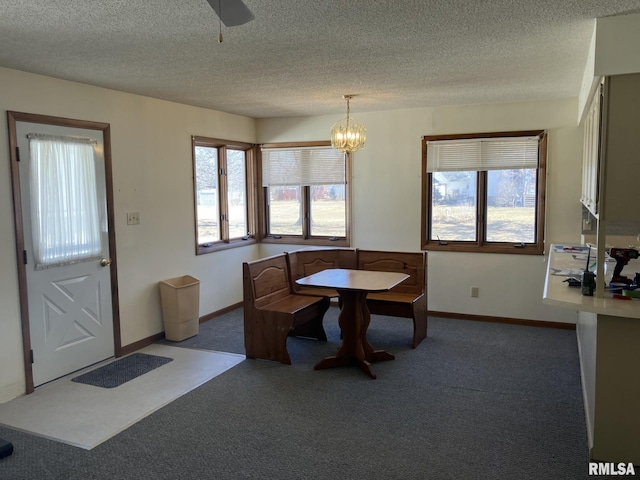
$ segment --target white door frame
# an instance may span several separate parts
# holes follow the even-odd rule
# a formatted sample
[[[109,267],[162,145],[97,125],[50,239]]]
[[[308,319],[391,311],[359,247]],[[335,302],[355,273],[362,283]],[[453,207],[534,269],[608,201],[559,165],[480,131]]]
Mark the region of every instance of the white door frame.
[[[8,124],[14,212],[14,222],[16,245],[16,254],[20,301],[26,393],[31,393],[35,390],[32,367],[32,354],[29,322],[28,293],[24,258],[25,252],[19,168],[19,153],[17,145],[16,122],[26,122],[102,131],[104,147],[106,194],[109,250],[111,261],[110,269],[111,283],[111,299],[113,320],[114,350],[116,358],[123,355],[120,336],[120,325],[118,291],[114,212],[113,185],[110,137],[110,124],[104,123],[71,119],[42,115],[8,111],[7,116]]]

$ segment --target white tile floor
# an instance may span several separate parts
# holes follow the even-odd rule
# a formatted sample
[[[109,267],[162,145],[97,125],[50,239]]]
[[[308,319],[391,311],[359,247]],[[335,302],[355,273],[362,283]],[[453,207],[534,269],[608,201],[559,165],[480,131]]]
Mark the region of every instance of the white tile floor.
[[[183,348],[157,344],[153,344],[138,351],[168,357],[174,360],[116,388],[108,389],[70,381],[85,371],[77,372],[37,388],[34,393],[20,397],[0,405],[0,424],[90,450],[158,409],[243,361],[246,356],[236,354]],[[106,362],[90,367],[87,371],[103,366]]]

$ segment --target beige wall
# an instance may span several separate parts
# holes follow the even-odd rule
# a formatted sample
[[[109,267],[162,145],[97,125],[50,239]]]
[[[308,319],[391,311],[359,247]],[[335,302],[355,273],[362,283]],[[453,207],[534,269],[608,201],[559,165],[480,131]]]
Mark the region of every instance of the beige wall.
[[[200,311],[202,316],[242,300],[240,262],[297,247],[276,245],[249,246],[195,257],[190,136],[201,135],[248,142],[326,140],[336,116],[257,120],[0,68],[0,109],[111,123],[122,343],[126,345],[163,331],[157,281],[186,273],[201,279]],[[580,242],[580,192],[581,134],[577,126],[577,99],[547,102],[401,110],[357,115],[367,126],[370,141],[366,149],[353,155],[353,247],[418,251],[420,244],[421,135],[544,128],[549,130],[547,242]],[[429,307],[433,310],[575,323],[575,313],[541,305],[545,268],[544,257],[435,252],[429,255]],[[0,197],[0,301],[4,309],[0,321],[0,403],[24,393],[24,382],[6,118],[3,112],[0,123]],[[126,226],[127,211],[141,212],[141,225]],[[471,299],[468,291],[473,284],[480,287],[480,298]]]
[[[200,313],[207,314],[242,300],[240,262],[258,257],[258,246],[251,246],[195,257],[195,246],[191,146],[191,135],[201,135],[248,142],[255,142],[255,121],[250,118],[227,114],[0,68],[0,153],[0,303],[2,307],[0,328],[0,403],[25,392],[16,263],[6,111],[10,110],[111,123],[115,215],[122,342],[125,346],[163,330],[157,281],[189,273],[201,280]],[[127,211],[140,211],[141,225],[126,226]]]
[[[548,129],[547,230],[546,243],[580,243],[580,209],[582,136],[577,124],[577,99],[558,101],[413,109],[385,112],[354,114],[367,127],[368,139],[367,148],[354,153],[352,168],[353,217],[352,245],[360,248],[420,250],[421,156],[421,139],[423,135],[538,129]],[[493,316],[576,323],[576,312],[542,305],[542,292],[546,266],[544,257],[538,256],[429,252],[429,310]],[[268,142],[328,139],[330,126],[337,119],[336,115],[309,118],[261,119],[257,122],[259,142]],[[263,254],[274,254],[296,246],[261,245]],[[470,286],[480,286],[479,298],[470,298]],[[351,106],[357,112],[357,102]]]

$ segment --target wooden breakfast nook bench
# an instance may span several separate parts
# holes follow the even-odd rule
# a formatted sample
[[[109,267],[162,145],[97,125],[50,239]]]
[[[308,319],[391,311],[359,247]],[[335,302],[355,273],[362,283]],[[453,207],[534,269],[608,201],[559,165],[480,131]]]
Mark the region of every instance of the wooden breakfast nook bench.
[[[290,282],[295,292],[301,294],[337,297],[336,288],[316,288],[298,284],[298,280],[326,269],[353,269],[402,273],[410,276],[407,280],[385,292],[370,292],[367,296],[367,306],[370,312],[374,314],[399,317],[412,319],[413,325],[412,348],[416,348],[427,335],[427,252],[407,252],[337,248],[300,249],[286,253],[289,264]]]
[[[427,304],[426,281],[427,256],[426,252],[401,252],[366,250],[357,249],[357,256],[358,269],[364,270],[394,272],[408,274],[409,278],[388,291],[368,293],[366,301],[369,311],[373,314],[410,318],[413,320],[413,329],[412,348],[416,348],[419,343],[427,337]]]
[[[328,340],[322,323],[324,315],[331,303],[328,297],[295,294],[291,285],[287,259],[285,253],[254,261],[243,263],[243,287],[244,335],[246,358],[257,358],[278,361],[285,364],[292,364],[286,346],[287,336],[309,337],[324,341]]]
[[[357,250],[344,248],[320,248],[318,249],[304,249],[286,253],[289,265],[290,277],[290,282],[295,293],[318,296],[338,297],[338,293],[335,288],[322,288],[310,287],[298,284],[297,280],[327,269],[357,269]]]

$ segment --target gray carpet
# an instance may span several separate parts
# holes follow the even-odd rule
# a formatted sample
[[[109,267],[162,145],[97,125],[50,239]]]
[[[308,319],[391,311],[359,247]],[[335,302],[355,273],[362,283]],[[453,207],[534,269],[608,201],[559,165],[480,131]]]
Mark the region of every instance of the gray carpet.
[[[325,356],[334,354],[340,342],[336,308],[331,307],[326,316],[327,342],[290,338],[288,344],[293,366],[258,360],[248,360],[185,395],[89,452],[0,427],[0,437],[15,443],[14,455],[0,461],[0,477],[10,479],[168,479],[417,479],[588,479],[588,451],[575,335],[573,331],[430,318],[429,337],[415,350],[410,349],[411,320],[373,316],[368,337],[374,347],[394,353],[396,360],[374,364],[378,379],[372,380],[355,366],[314,372],[312,364]],[[175,345],[243,353],[241,309],[200,325],[200,335]]]
[[[134,353],[132,354],[86,373],[71,379],[71,381],[105,388],[115,388],[131,380],[162,366],[167,363],[172,361],[173,359],[166,357],[141,353]]]

